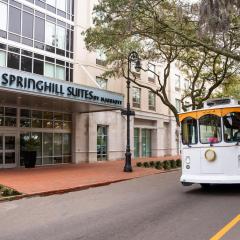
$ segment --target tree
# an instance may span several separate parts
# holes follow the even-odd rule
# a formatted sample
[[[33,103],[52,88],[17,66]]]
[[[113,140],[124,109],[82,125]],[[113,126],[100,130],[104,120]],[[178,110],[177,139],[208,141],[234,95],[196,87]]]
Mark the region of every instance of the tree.
[[[199,108],[202,104],[203,99],[209,98],[213,92],[224,80],[227,74],[231,75],[235,70],[234,61],[228,56],[223,55],[218,51],[209,51],[209,47],[204,47],[198,43],[198,24],[189,16],[187,11],[183,12],[184,8],[175,1],[145,0],[102,0],[94,9],[95,17],[94,19],[95,27],[88,29],[85,33],[85,41],[88,49],[90,50],[102,48],[106,52],[107,58],[107,63],[111,65],[111,69],[105,74],[126,76],[126,60],[129,52],[133,50],[139,52],[143,60],[152,61],[161,61],[164,65],[163,77],[157,76],[158,82],[158,87],[154,88],[144,84],[136,79],[132,73],[131,81],[140,86],[148,89],[160,97],[163,103],[170,108],[178,121],[177,111],[175,107],[168,98],[167,89],[172,64],[176,62],[180,62],[180,67],[190,79],[190,93],[186,90],[186,96],[183,96],[182,102],[185,110],[189,106],[194,109]],[[230,39],[226,43],[229,49],[235,49],[235,41]],[[188,106],[184,107],[186,97],[192,101]],[[211,39],[207,39],[203,40],[208,44],[212,44]],[[190,41],[188,37],[196,39],[195,41]],[[149,71],[146,67],[145,71]]]

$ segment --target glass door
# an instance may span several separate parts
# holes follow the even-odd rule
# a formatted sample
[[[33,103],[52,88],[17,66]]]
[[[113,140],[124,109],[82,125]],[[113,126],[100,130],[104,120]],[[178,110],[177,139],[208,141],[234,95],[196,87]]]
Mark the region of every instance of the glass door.
[[[0,168],[7,168],[16,167],[16,135],[10,134],[3,134],[1,135],[0,136]]]
[[[142,129],[142,157],[150,157],[151,155],[151,147],[152,149],[151,142],[151,130],[149,129]]]

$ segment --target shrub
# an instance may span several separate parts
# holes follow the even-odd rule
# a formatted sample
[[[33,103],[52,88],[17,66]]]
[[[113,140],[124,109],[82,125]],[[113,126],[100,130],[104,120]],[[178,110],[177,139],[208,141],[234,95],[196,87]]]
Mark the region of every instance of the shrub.
[[[162,169],[162,163],[159,161],[158,160],[155,164],[155,168],[158,169]]]
[[[165,160],[163,163],[163,168],[166,170],[170,170],[171,168],[170,161],[169,160]]]
[[[145,168],[149,168],[149,163],[148,162],[144,162],[143,165]]]
[[[138,167],[142,167],[142,163],[141,162],[137,162],[136,165]]]
[[[4,190],[3,188],[2,195],[3,196],[11,196],[12,194],[12,190],[7,188],[5,188]]]
[[[181,167],[182,165],[182,163],[180,159],[177,159],[176,162],[177,167]]]
[[[172,167],[173,169],[177,167],[176,161],[174,160],[170,160],[171,169]]]
[[[150,163],[150,167],[154,167],[155,164],[154,161],[150,161],[149,165]]]

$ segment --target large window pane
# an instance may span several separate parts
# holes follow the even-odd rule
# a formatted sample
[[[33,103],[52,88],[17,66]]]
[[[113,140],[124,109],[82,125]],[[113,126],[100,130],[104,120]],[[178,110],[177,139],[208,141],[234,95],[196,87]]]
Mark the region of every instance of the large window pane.
[[[45,42],[47,45],[54,46],[56,45],[56,39],[55,24],[48,22],[46,22],[45,38]]]
[[[2,51],[0,51],[0,65],[1,67],[5,67],[6,65],[6,52]]]
[[[21,59],[21,70],[23,71],[32,72],[32,58],[27,58],[29,57],[22,56]]]
[[[227,142],[240,141],[240,113],[238,112],[233,112],[223,117],[224,133],[224,141]]]
[[[57,8],[65,12],[66,10],[66,0],[57,0]]]
[[[187,118],[183,120],[181,124],[182,130],[182,141],[184,145],[187,145],[196,144],[198,140],[197,133],[197,120],[196,120],[192,118]]]
[[[65,80],[65,68],[60,66],[56,66],[56,79],[63,80]]]
[[[45,38],[45,23],[44,19],[43,19],[36,17],[35,18],[35,40],[42,42],[44,42]]]
[[[0,1],[0,30],[6,31],[7,29],[7,4],[1,3]]]
[[[9,31],[19,34],[21,34],[21,11],[18,9],[14,7],[10,6],[9,9]]]
[[[53,134],[51,133],[43,133],[43,156],[53,156]]]
[[[54,7],[56,6],[56,0],[46,0],[46,3]],[[62,1],[64,0],[59,0]]]
[[[55,133],[54,136],[54,156],[61,156],[62,154],[62,134],[60,133]]]
[[[217,143],[221,141],[221,118],[215,115],[209,114],[204,116],[199,119],[200,135],[200,142],[204,144],[207,143]]]
[[[19,69],[20,60],[20,56],[16,54],[10,53],[8,53],[8,62],[7,66],[11,68],[18,69]]]
[[[66,32],[65,28],[58,26],[56,28],[56,47],[60,48],[61,49],[65,49]]]
[[[33,15],[25,12],[23,12],[23,18],[22,31],[22,35],[26,37],[33,38]]]
[[[44,71],[43,62],[42,61],[34,59],[34,73],[38,74],[43,75],[43,69]]]
[[[44,75],[51,78],[55,78],[55,65],[49,63],[45,63],[44,71]]]
[[[63,154],[66,155],[71,155],[71,134],[63,134]]]

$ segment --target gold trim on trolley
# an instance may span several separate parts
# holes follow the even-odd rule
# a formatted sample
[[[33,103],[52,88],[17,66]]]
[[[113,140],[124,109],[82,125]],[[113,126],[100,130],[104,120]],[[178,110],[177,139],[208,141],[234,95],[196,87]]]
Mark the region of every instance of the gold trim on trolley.
[[[205,109],[197,110],[192,112],[188,112],[179,114],[179,121],[182,122],[185,118],[190,117],[196,119],[198,119],[203,116],[209,114],[218,115],[216,116],[222,117],[232,112],[240,112],[240,107],[228,107],[228,108],[210,109]]]

